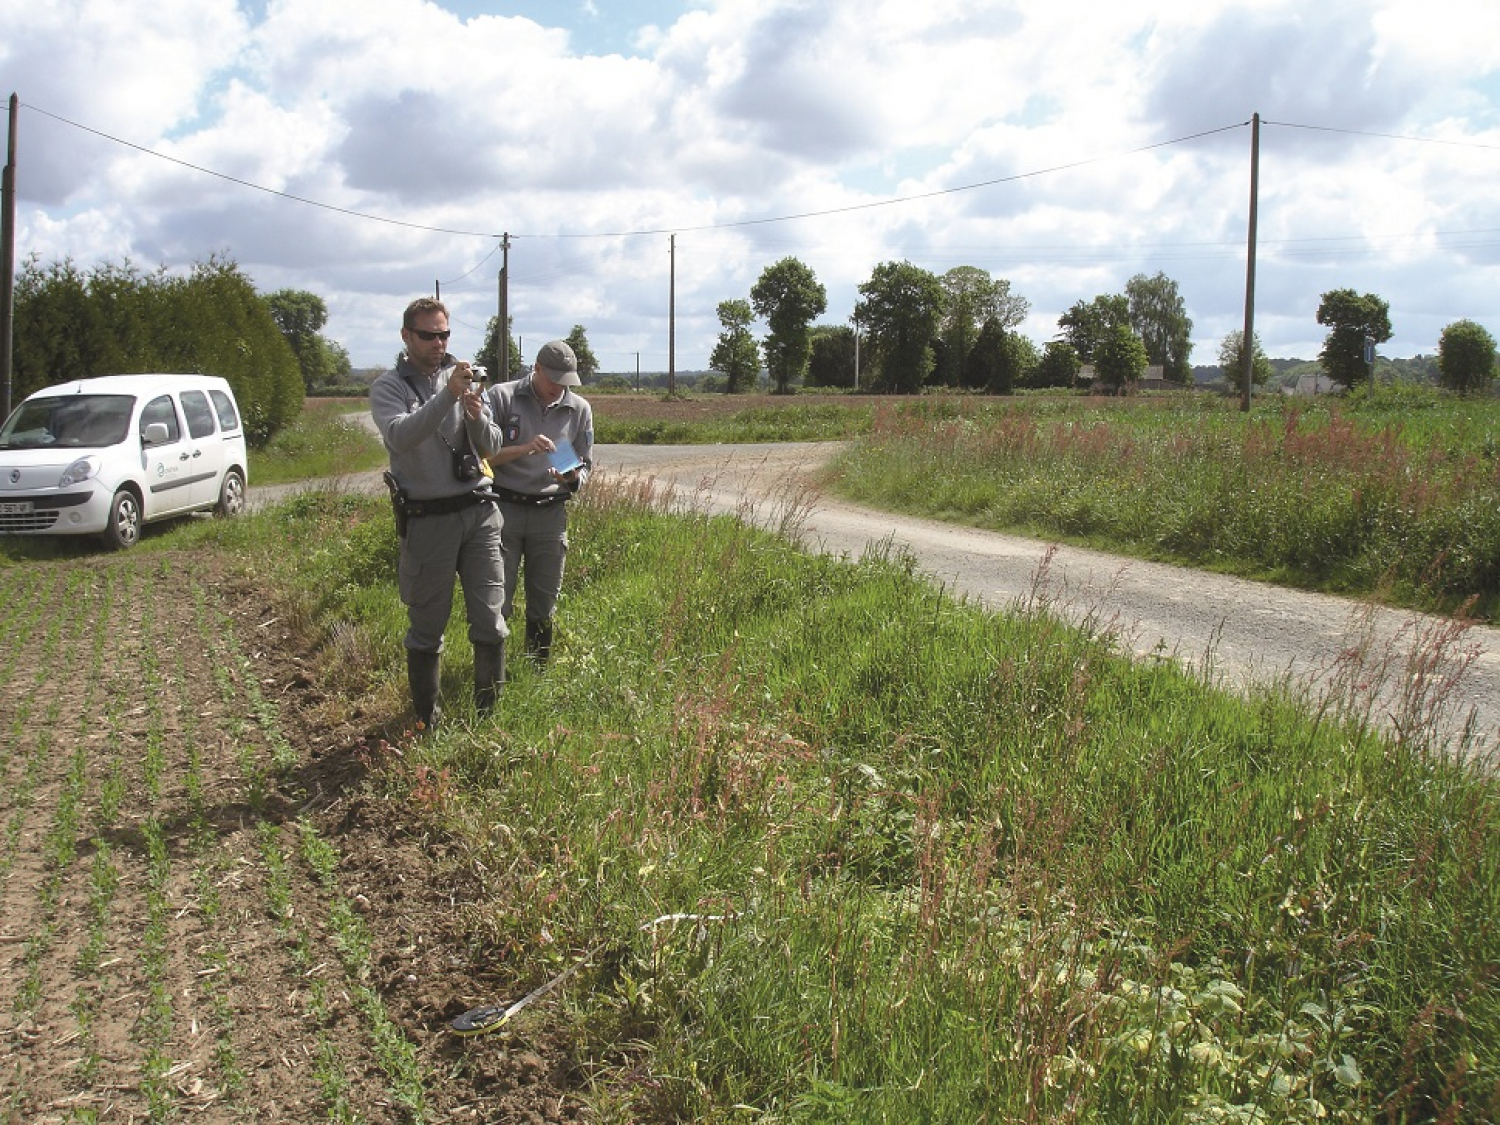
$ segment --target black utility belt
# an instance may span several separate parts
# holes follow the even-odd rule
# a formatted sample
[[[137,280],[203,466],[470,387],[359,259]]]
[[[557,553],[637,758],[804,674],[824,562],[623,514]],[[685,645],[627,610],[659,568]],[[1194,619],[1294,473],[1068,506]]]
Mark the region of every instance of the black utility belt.
[[[405,499],[405,514],[410,518],[450,514],[461,511],[480,503],[493,503],[497,498],[493,492],[477,490],[455,496],[430,499]]]
[[[495,486],[495,494],[501,502],[512,504],[535,507],[544,507],[563,502],[569,499],[570,493],[564,492],[541,494],[526,494]]]

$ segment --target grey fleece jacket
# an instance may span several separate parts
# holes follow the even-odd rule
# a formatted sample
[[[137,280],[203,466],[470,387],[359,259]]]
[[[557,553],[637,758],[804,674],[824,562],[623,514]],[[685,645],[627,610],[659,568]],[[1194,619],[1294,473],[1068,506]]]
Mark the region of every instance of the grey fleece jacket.
[[[371,415],[390,455],[391,470],[400,485],[414,500],[446,498],[489,487],[490,481],[485,475],[469,482],[458,480],[453,471],[453,451],[472,447],[481,458],[499,451],[503,438],[487,404],[479,420],[464,418],[461,401],[449,392],[446,383],[456,358],[445,354],[441,367],[432,377],[419,373],[403,352],[394,368],[377,377],[370,389]]]
[[[548,473],[548,459],[524,457],[495,466],[495,482],[497,486],[528,495],[545,495],[578,490],[587,480],[593,469],[594,430],[591,404],[565,386],[562,396],[550,407],[544,407],[535,392],[533,373],[511,382],[496,384],[485,393],[488,405],[507,445],[522,444],[543,433],[555,442],[569,440],[584,464],[572,489],[554,480]]]

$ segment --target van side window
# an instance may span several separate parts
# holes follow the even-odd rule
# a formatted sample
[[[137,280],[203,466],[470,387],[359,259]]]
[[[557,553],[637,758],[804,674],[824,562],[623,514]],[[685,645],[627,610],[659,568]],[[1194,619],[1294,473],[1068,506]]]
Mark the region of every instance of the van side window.
[[[186,418],[189,434],[196,439],[201,439],[212,435],[214,431],[214,414],[209,405],[206,395],[202,391],[191,390],[182,392],[181,401]]]
[[[164,395],[151,401],[142,411],[140,422],[140,433],[144,442],[148,428],[153,423],[166,424],[168,437],[162,445],[180,440],[180,430],[176,413],[170,396]]]
[[[235,404],[231,396],[219,390],[211,390],[209,393],[219,420],[221,430],[225,432],[231,432],[239,428],[240,423]]]

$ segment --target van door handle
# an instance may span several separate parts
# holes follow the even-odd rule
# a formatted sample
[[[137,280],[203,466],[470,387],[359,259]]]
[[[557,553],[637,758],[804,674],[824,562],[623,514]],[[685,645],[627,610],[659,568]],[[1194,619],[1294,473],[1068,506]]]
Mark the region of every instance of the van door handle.
[[[186,461],[190,458],[188,452],[184,452],[179,455],[179,461]]]

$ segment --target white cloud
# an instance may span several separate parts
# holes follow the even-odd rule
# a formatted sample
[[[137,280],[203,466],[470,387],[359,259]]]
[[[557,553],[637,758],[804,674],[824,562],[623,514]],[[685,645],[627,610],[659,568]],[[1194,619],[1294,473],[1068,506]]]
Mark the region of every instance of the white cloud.
[[[231,61],[246,28],[233,0],[179,0],[148,4],[125,4],[103,0],[80,0],[42,5],[19,0],[0,0],[0,71],[8,90],[58,116],[147,144],[193,124],[203,110],[202,99],[216,71]],[[69,199],[79,185],[78,164],[97,164],[114,156],[96,137],[45,117],[28,117],[24,135],[26,196],[56,205]]]
[[[526,14],[462,14],[423,0],[273,0],[254,26],[231,0],[69,0],[48,6],[0,0],[0,70],[21,98],[19,255],[185,268],[215,252],[233,256],[264,291],[289,285],[323,294],[333,315],[328,329],[362,365],[389,361],[400,307],[438,281],[472,347],[496,305],[497,234],[511,233],[511,307],[520,335],[539,341],[582,323],[606,367],[660,369],[667,360],[668,230],[677,235],[677,366],[705,365],[721,299],[745,296],[762,268],[789,254],[806,261],[829,289],[829,322],[847,320],[859,285],[880,261],[905,258],[936,272],[969,263],[1009,279],[1034,308],[1025,330],[1044,342],[1067,306],[1161,269],[1178,282],[1197,326],[1195,361],[1214,362],[1219,338],[1242,319],[1250,114],[1263,114],[1258,329],[1271,354],[1313,354],[1322,336],[1313,319],[1320,292],[1347,285],[1388,299],[1397,333],[1389,354],[1431,349],[1444,322],[1470,316],[1500,332],[1500,236],[1500,207],[1493,195],[1500,127],[1500,14],[1457,0],[1265,4],[1167,1],[1149,9],[1039,0],[771,0],[641,4],[631,54],[586,54],[578,47],[602,20],[594,5],[525,5]],[[221,175],[212,176],[60,122],[51,114]],[[753,220],[818,213],[817,217],[763,225]],[[1392,138],[1446,138],[1447,147]]]

